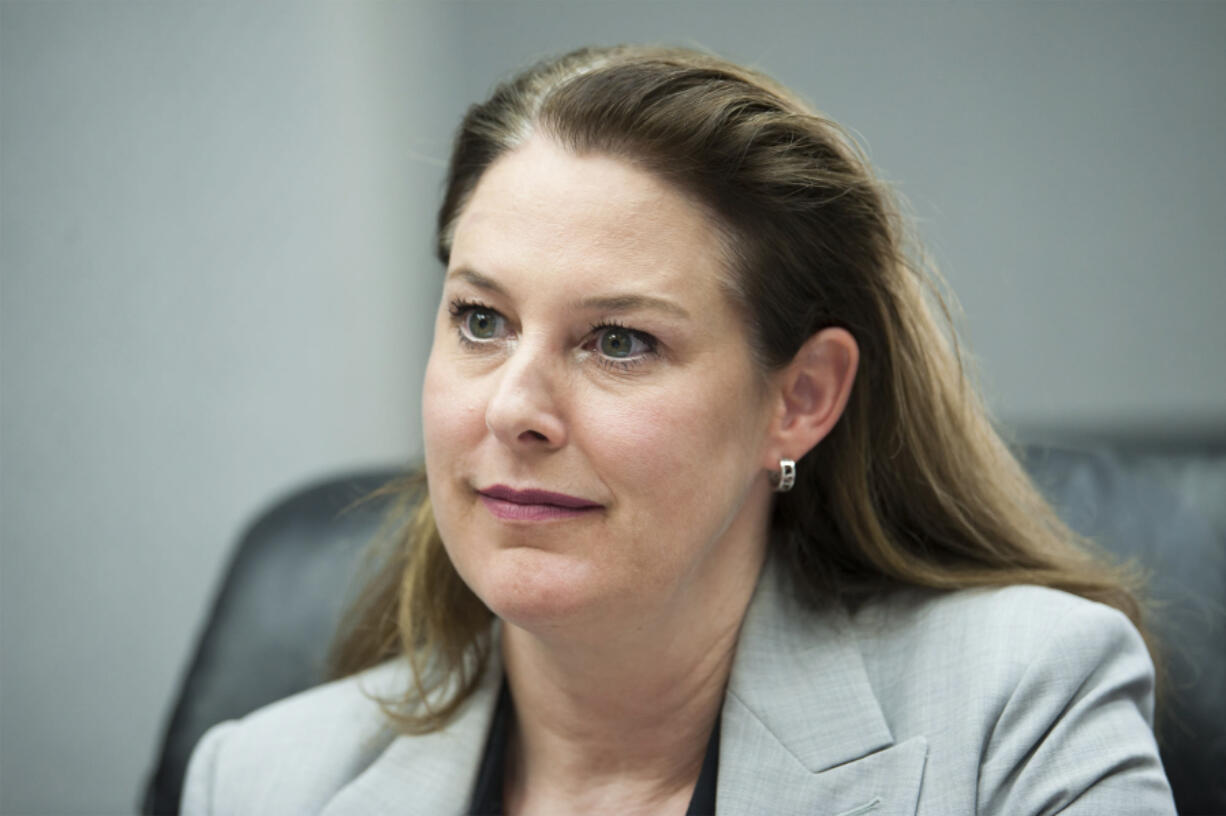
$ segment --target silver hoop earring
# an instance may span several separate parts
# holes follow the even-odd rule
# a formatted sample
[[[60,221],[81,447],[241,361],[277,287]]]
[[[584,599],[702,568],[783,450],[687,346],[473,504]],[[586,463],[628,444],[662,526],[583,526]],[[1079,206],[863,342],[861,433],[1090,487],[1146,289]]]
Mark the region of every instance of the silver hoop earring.
[[[785,459],[781,459],[779,463],[779,472],[771,472],[771,483],[775,492],[781,493],[785,493],[791,490],[795,486],[796,472],[795,460]]]

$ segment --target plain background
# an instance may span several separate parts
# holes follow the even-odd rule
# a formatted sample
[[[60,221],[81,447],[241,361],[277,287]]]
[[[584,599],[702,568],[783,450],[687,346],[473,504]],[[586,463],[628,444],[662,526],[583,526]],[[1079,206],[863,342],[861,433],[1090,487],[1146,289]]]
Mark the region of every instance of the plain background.
[[[1020,435],[1226,436],[1226,158],[1226,3],[987,4],[715,2],[197,3],[5,2],[0,7],[0,350],[2,354],[2,559],[0,563],[0,812],[122,813],[135,809],[177,682],[228,552],[245,523],[274,497],[326,473],[412,461],[419,448],[419,391],[439,279],[429,238],[450,135],[464,109],[508,71],[538,56],[593,42],[651,41],[701,45],[769,71],[861,136],[878,168],[909,197],[928,242],[965,309],[964,336],[976,353],[994,412]]]

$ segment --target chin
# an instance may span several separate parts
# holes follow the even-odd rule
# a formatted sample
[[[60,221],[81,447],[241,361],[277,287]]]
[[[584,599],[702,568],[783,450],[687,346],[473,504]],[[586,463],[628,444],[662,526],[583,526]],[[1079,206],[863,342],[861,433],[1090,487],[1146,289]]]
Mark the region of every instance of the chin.
[[[604,605],[593,565],[576,556],[524,546],[503,549],[482,556],[474,569],[461,570],[461,575],[472,590],[495,615],[506,622],[527,630],[543,630],[580,622],[599,612]]]

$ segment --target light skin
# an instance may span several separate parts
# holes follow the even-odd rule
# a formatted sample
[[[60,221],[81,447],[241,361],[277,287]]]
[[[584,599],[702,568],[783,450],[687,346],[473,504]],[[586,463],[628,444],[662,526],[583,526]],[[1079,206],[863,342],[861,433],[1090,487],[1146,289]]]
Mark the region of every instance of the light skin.
[[[503,622],[501,648],[516,711],[504,797],[510,813],[684,813],[722,700],[739,628],[764,561],[772,496],[768,475],[782,457],[799,460],[831,430],[845,406],[859,358],[855,340],[841,328],[826,329],[809,339],[789,366],[764,376],[753,363],[745,322],[719,283],[727,271],[718,232],[705,212],[669,185],[626,162],[601,155],[575,156],[538,134],[488,168],[458,220],[424,388],[423,411],[427,471],[435,515],[447,552],[462,578]],[[588,503],[578,511],[508,517],[488,494],[493,486],[560,493]]]

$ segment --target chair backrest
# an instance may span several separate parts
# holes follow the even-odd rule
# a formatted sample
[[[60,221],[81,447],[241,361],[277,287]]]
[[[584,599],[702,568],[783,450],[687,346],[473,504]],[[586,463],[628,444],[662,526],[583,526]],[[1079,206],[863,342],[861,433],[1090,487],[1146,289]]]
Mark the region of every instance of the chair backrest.
[[[1117,447],[1085,451],[1032,446],[1021,450],[1021,459],[1066,522],[1122,558],[1133,558],[1151,572],[1151,592],[1158,605],[1151,626],[1166,650],[1167,682],[1158,729],[1163,758],[1181,814],[1226,813],[1226,451],[1155,452]],[[260,515],[239,543],[180,688],[144,798],[144,813],[176,813],[189,753],[206,729],[217,722],[242,716],[263,705],[321,682],[328,642],[358,566],[358,554],[377,531],[387,503],[376,501],[345,510],[396,474],[373,472],[330,479],[286,496]]]
[[[1165,684],[1161,692],[1156,730],[1165,767],[1181,814],[1226,814],[1226,451],[1220,445],[1172,450],[1138,444],[1082,450],[1030,447],[1020,457],[1036,482],[1068,525],[1120,558],[1134,561],[1148,573],[1149,623],[1162,652]]]
[[[143,800],[142,813],[178,814],[187,762],[196,743],[211,725],[242,716],[264,705],[323,682],[328,645],[360,560],[359,554],[377,532],[388,503],[379,500],[354,504],[398,474],[382,471],[336,477],[309,486],[280,499],[262,513],[244,533],[232,557],[179,690]]]

